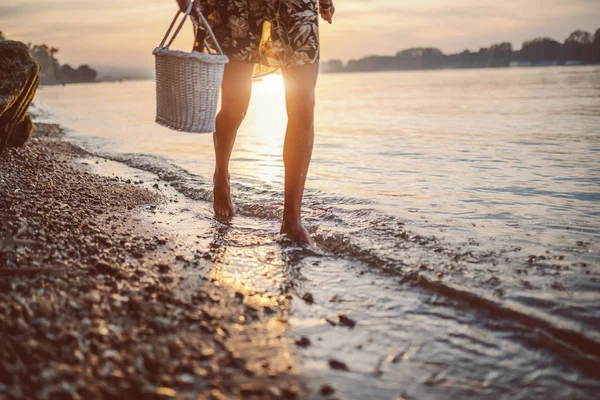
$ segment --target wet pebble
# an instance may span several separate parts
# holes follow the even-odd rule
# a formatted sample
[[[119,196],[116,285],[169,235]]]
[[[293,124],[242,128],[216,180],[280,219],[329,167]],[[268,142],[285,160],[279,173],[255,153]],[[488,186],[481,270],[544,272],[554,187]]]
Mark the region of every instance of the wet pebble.
[[[312,305],[314,302],[314,298],[312,294],[307,292],[302,297],[302,298],[307,304]]]
[[[295,399],[299,397],[300,392],[299,388],[295,385],[290,386],[282,388],[282,390],[284,398],[291,399]]]
[[[338,323],[339,325],[351,328],[354,328],[356,324],[356,321],[343,314],[339,314],[338,319]]]
[[[329,396],[335,393],[335,389],[330,385],[329,384],[325,384],[320,388],[319,393],[324,396]]]
[[[294,343],[295,345],[303,348],[307,348],[311,343],[310,339],[308,337],[302,336],[303,337],[298,337],[294,339]]]
[[[349,369],[347,365],[343,362],[336,359],[329,359],[328,364],[330,368],[336,370],[349,371]]]

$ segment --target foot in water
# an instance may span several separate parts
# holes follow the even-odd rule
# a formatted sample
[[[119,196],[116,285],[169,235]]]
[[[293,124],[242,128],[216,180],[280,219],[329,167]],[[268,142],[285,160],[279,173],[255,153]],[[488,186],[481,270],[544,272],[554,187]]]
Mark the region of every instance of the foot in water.
[[[213,193],[213,207],[215,215],[219,218],[229,218],[234,217],[235,213],[231,199],[230,192],[230,186],[229,175],[221,176],[215,172],[213,179],[214,186]]]
[[[302,226],[301,222],[290,223],[284,220],[281,227],[280,234],[286,237],[295,243],[301,246],[314,249],[318,249],[317,245],[311,237],[307,230]]]

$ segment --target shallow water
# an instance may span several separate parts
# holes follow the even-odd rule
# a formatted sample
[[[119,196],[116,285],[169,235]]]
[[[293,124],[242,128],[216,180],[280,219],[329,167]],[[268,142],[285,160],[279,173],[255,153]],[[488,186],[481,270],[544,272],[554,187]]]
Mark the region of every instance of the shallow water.
[[[211,247],[225,250],[214,268],[274,294],[289,294],[294,298],[287,307],[291,334],[309,336],[313,345],[300,352],[305,375],[317,384],[332,381],[343,398],[443,397],[472,395],[495,397],[588,397],[600,388],[600,283],[600,206],[600,67],[580,67],[383,73],[321,76],[318,88],[317,134],[306,199],[306,220],[315,238],[329,249],[326,255],[311,255],[283,246],[274,239],[282,206],[282,165],[280,156],[285,124],[282,81],[274,75],[256,83],[248,117],[241,129],[232,161],[233,190],[239,215],[227,229],[210,220],[212,155],[211,136],[171,132],[153,124],[153,82],[136,82],[43,88],[38,94],[36,104],[69,130],[69,138],[91,151],[154,174],[188,197],[193,214],[184,214],[177,225],[181,231],[202,229],[215,236]],[[354,329],[332,325],[340,312],[358,321]],[[327,366],[329,356],[347,362],[350,372],[331,371]],[[300,298],[309,291],[316,301],[310,306]]]

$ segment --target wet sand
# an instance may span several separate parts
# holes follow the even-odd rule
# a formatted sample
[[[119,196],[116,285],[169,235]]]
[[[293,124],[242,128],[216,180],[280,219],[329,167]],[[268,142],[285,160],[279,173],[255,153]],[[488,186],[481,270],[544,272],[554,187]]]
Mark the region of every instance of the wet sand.
[[[9,150],[0,161],[0,398],[184,398],[197,399],[254,398],[303,398],[304,387],[293,361],[291,340],[286,333],[287,326],[279,310],[284,307],[287,298],[254,297],[252,290],[235,290],[207,272],[217,252],[193,250],[191,234],[184,240],[161,226],[157,219],[171,220],[167,210],[177,199],[161,192],[158,182],[151,186],[140,181],[103,176],[91,172],[94,165],[103,161],[62,140],[60,127],[49,124],[38,124],[33,138],[24,148]],[[196,232],[195,239],[202,240],[202,232]]]

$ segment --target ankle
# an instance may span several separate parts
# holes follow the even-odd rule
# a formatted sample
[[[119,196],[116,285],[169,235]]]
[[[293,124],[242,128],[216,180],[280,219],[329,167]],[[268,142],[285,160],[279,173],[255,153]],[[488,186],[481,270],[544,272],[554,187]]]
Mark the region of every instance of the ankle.
[[[216,168],[213,176],[215,180],[224,180],[229,181],[229,179],[230,175],[228,170],[217,169]]]
[[[302,227],[302,223],[300,215],[288,215],[283,217],[282,222],[282,227],[293,228],[295,228]]]

